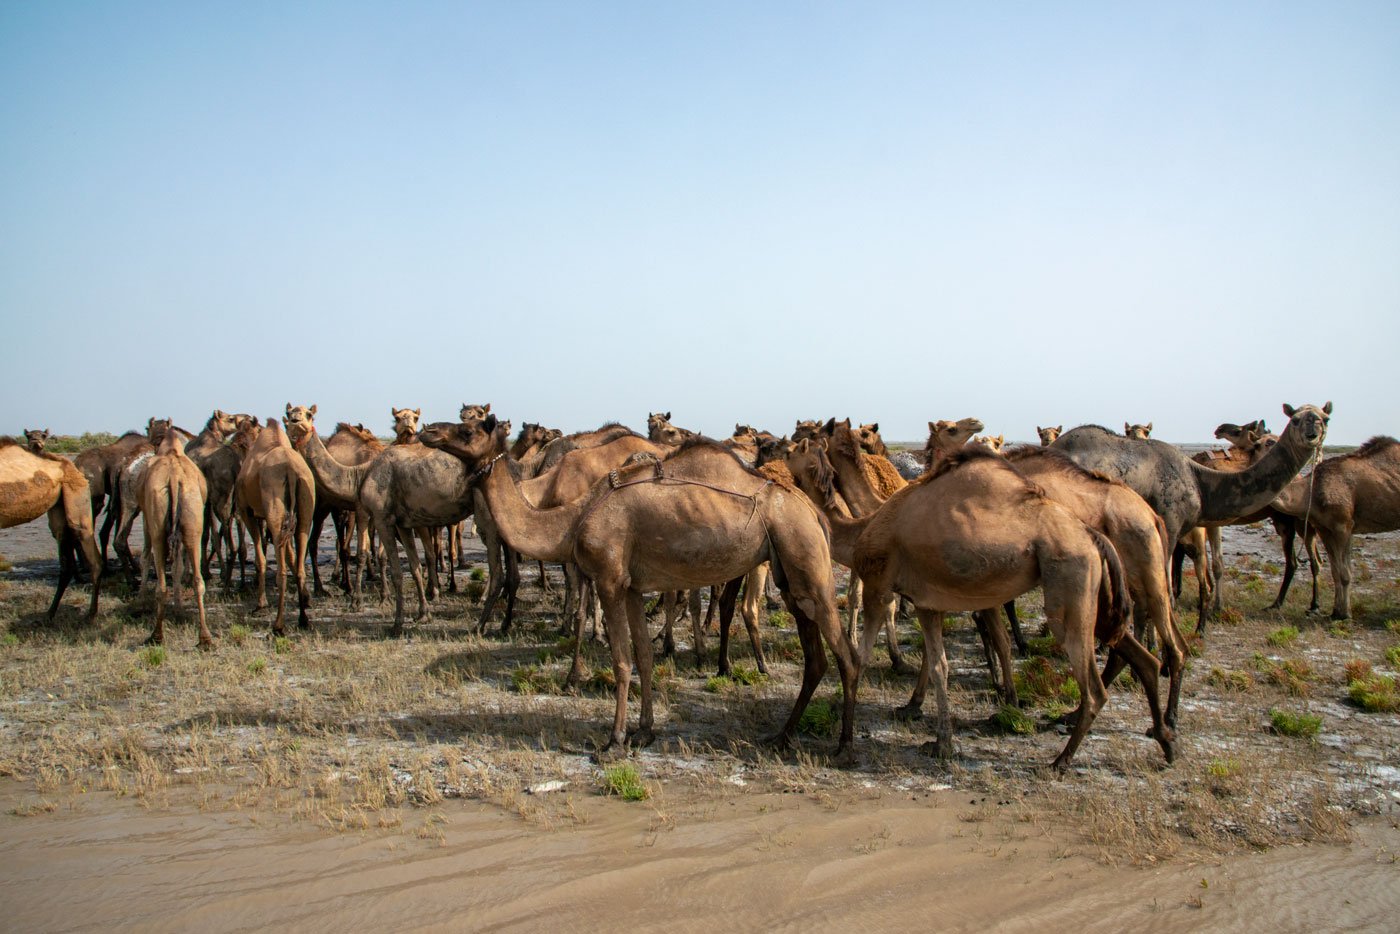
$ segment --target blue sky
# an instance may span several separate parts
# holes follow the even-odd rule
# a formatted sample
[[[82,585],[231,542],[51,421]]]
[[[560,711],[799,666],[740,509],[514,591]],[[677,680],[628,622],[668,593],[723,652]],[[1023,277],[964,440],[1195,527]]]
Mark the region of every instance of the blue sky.
[[[1282,420],[1280,404],[1335,401],[1332,441],[1397,432],[1395,355],[1400,329],[1400,4],[1094,4],[68,3],[0,5],[0,307],[6,338],[0,377],[0,429],[121,430],[159,414],[195,428],[213,407],[273,415],[289,400],[389,432],[389,406],[421,406],[429,420],[453,419],[461,401],[489,401],[502,416],[577,429],[669,409],[678,424],[723,435],[738,421],[785,432],[798,417],[879,420],[888,439],[921,439],[928,419],[975,415],[1010,438],[1033,439],[1035,425],[1153,421],[1160,438],[1204,441],[1219,421]]]

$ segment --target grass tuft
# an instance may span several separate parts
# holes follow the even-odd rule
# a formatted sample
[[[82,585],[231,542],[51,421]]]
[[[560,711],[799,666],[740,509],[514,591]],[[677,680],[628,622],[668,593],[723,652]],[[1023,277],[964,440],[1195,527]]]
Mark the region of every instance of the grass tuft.
[[[992,722],[1004,733],[1028,735],[1034,733],[1036,729],[1035,722],[1019,708],[1008,704],[1003,704],[992,718]]]
[[[841,713],[839,704],[825,698],[813,698],[799,719],[797,727],[798,732],[816,736],[833,736],[840,721]]]
[[[1322,720],[1319,716],[1275,708],[1270,713],[1272,727],[1275,732],[1281,735],[1297,738],[1314,739],[1320,731]]]
[[[154,668],[158,667],[164,663],[166,659],[166,652],[163,646],[147,646],[142,651],[140,655],[141,661],[149,667]]]
[[[630,763],[620,763],[605,768],[602,775],[602,788],[606,794],[617,795],[628,801],[641,801],[650,797],[650,793],[635,766]]]
[[[1270,645],[1278,647],[1285,647],[1291,645],[1297,640],[1299,633],[1296,627],[1290,626],[1285,626],[1276,629],[1269,633],[1266,639]]]
[[[1380,675],[1372,675],[1366,678],[1351,681],[1349,685],[1349,694],[1351,701],[1366,712],[1394,712],[1400,709],[1400,698],[1395,679]]]

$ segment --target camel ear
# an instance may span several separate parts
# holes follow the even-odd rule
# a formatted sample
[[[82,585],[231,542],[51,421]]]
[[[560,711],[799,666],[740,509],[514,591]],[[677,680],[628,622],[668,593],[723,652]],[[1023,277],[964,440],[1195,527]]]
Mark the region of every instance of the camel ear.
[[[879,423],[872,423],[870,427],[871,427],[872,432],[879,433]]]
[[[936,423],[932,421],[928,421],[928,428],[931,434],[932,433],[937,430]]]
[[[808,452],[810,447],[809,439],[805,438],[795,444],[794,449],[795,452],[804,454]]]
[[[1281,409],[1287,418],[1291,419],[1296,411],[1290,404],[1284,403]]]
[[[1131,428],[1130,423],[1125,421],[1124,426],[1124,434],[1128,434]]]
[[[415,417],[421,419],[421,407],[414,410]]]
[[[492,404],[488,403],[483,406],[483,413],[490,413],[491,409],[491,405]]]
[[[830,433],[834,431],[836,423],[833,415],[822,428],[821,430],[826,433]]]
[[[1062,425],[1058,426],[1054,429],[1057,433],[1062,432]]]
[[[494,415],[488,415],[482,425],[483,430],[489,434],[494,432],[497,426],[498,422]]]
[[[664,414],[663,418],[667,421],[671,421],[672,415],[669,411]]]
[[[314,418],[317,412],[317,405],[313,404],[309,410],[309,415]]]
[[[1150,433],[1153,429],[1153,423],[1149,422],[1146,427],[1148,432]]]
[[[1330,400],[1326,402],[1322,410],[1324,414],[1329,416],[1332,412],[1332,403]]]
[[[290,416],[292,409],[292,405],[288,402],[286,405],[285,414]]]

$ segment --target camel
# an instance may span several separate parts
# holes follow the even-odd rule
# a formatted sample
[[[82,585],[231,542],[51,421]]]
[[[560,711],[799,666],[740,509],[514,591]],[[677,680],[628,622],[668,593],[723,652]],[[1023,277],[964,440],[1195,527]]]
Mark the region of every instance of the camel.
[[[822,423],[818,420],[797,420],[791,438],[792,443],[797,443],[802,440],[815,438],[821,431]]]
[[[91,499],[91,511],[94,521],[109,500],[115,501],[118,496],[120,472],[125,465],[142,454],[155,450],[147,436],[139,432],[129,431],[112,443],[91,448],[76,455],[73,462],[88,481]],[[120,504],[109,504],[98,534],[99,553],[105,567],[109,537],[120,513]]]
[[[313,593],[318,597],[326,596],[319,572],[319,542],[324,522],[328,516],[332,519],[336,534],[336,553],[344,589],[351,593],[350,570],[351,565],[350,540],[357,532],[358,489],[353,497],[338,497],[316,478],[316,504],[308,545],[313,577]],[[368,430],[339,421],[334,432],[324,443],[329,455],[343,465],[359,465],[372,461],[386,446]],[[283,420],[289,440],[295,448],[309,424],[314,424],[317,406],[295,406],[287,403]],[[406,413],[406,420],[413,416],[413,410],[395,410],[397,439],[399,432],[399,412]]]
[[[852,429],[862,450],[866,453],[871,455],[888,457],[889,451],[879,433],[879,423],[868,423]]]
[[[421,409],[397,408],[391,407],[391,414],[394,421],[395,444],[411,444],[418,443],[416,436],[421,418]],[[463,406],[463,412],[467,411],[471,407]]]
[[[695,432],[677,427],[671,423],[671,412],[663,413],[649,413],[647,421],[648,429],[648,439],[657,444],[678,445],[690,438],[698,436]]]
[[[213,552],[221,551],[225,583],[230,579],[233,548],[232,519],[232,495],[241,458],[226,443],[238,428],[234,416],[215,408],[201,432],[185,447],[184,453],[204,475],[206,490],[199,566],[203,577],[208,578]]]
[[[117,494],[108,506],[109,513],[116,504],[119,517],[116,530],[113,536],[113,545],[120,563],[128,569],[128,575],[134,587],[142,570],[130,549],[130,535],[136,518],[140,513],[140,488],[144,471],[155,450],[169,434],[175,435],[182,448],[195,440],[190,433],[173,425],[172,420],[150,418],[146,433],[153,450],[140,453],[123,465],[117,480]]]
[[[734,431],[730,438],[726,439],[721,443],[732,451],[750,466],[754,466],[758,459],[759,447],[761,439],[758,431],[751,426],[736,423]]]
[[[1153,427],[1153,423],[1139,424],[1132,424],[1125,422],[1124,427],[1124,437],[1140,440],[1145,440],[1150,438]]]
[[[48,620],[54,620],[65,589],[78,573],[74,553],[79,546],[86,556],[91,577],[92,593],[87,618],[90,623],[97,615],[102,565],[94,537],[89,484],[82,471],[65,458],[56,455],[32,453],[12,439],[0,437],[0,528],[8,528],[29,522],[47,513],[49,526],[58,547],[60,574],[54,597],[48,612]]]
[[[943,420],[928,423],[929,437],[923,450],[924,465],[927,470],[944,456],[957,451],[971,439],[978,432],[984,430],[985,426],[980,419],[969,417],[957,421]]]
[[[803,494],[747,468],[730,452],[709,439],[691,439],[664,460],[643,454],[599,481],[579,500],[547,510],[531,506],[508,469],[493,469],[505,456],[504,437],[492,434],[490,419],[481,426],[424,430],[424,444],[440,444],[485,474],[481,488],[504,540],[518,551],[555,561],[573,561],[596,585],[603,607],[616,684],[614,722],[602,755],[620,752],[625,745],[645,746],[653,740],[652,649],[643,611],[645,592],[689,589],[740,577],[765,560],[771,561],[784,601],[797,621],[804,652],[803,682],[792,714],[776,738],[789,741],[827,666],[822,639],[836,657],[845,697],[838,758],[851,756],[857,665],[852,646],[837,621],[828,537],[821,516]],[[642,696],[638,727],[628,731],[627,701],[634,662]]]
[[[1351,616],[1350,587],[1352,577],[1351,548],[1354,535],[1400,530],[1400,442],[1390,436],[1375,436],[1353,452],[1324,460],[1317,464],[1310,475],[1292,481],[1272,503],[1274,509],[1301,522],[1305,541],[1314,536],[1320,538],[1327,552],[1334,585],[1333,619],[1347,619]],[[1310,610],[1317,609],[1316,566],[1314,561],[1314,594]]]
[[[236,494],[240,520],[249,529],[254,548],[257,594],[255,610],[267,609],[264,531],[270,532],[277,554],[278,597],[277,614],[272,629],[276,635],[285,635],[285,607],[288,572],[295,573],[298,595],[298,629],[309,629],[307,610],[310,601],[306,578],[306,558],[309,536],[315,510],[315,478],[303,457],[293,449],[283,428],[276,418],[269,417],[244,458],[236,483]]]
[[[977,610],[1009,601],[1038,585],[1043,588],[1047,623],[1067,657],[1082,697],[1073,731],[1053,766],[1064,771],[1107,697],[1094,661],[1094,639],[1115,647],[1128,635],[1126,586],[1118,555],[1106,538],[1050,499],[1005,460],[980,448],[971,447],[943,458],[926,479],[898,491],[874,516],[848,523],[833,519],[833,539],[855,537],[854,560],[864,585],[867,620],[858,657],[866,658],[879,614],[887,612],[895,592],[907,594],[916,607],[930,659],[938,705],[935,750],[941,758],[953,755],[952,723],[947,694],[948,663],[943,650],[942,620],[946,612]],[[1168,732],[1153,724],[1165,755],[1172,756]]]
[[[25,446],[28,451],[35,454],[43,454],[47,442],[51,437],[50,430],[46,429],[24,429]]]
[[[491,412],[491,403],[475,405],[463,403],[459,412],[459,421],[464,424],[481,424]]]
[[[440,527],[415,529],[417,537],[422,544],[424,552],[423,565],[427,573],[426,596],[429,600],[435,599],[440,590],[439,573],[442,569],[443,539],[447,538],[446,551],[448,558],[446,570],[451,576],[450,589],[456,593],[455,561],[460,552],[463,521],[444,530]],[[394,421],[395,445],[418,444],[417,434],[421,421],[421,409],[391,408]],[[483,405],[463,405],[458,416],[464,422],[483,419],[490,408],[490,403]],[[350,459],[339,456],[332,448],[331,455],[343,463],[351,463]],[[411,538],[404,538],[404,548],[413,547]]]
[[[982,435],[973,438],[968,444],[982,447],[994,454],[1001,454],[1005,445],[1005,437],[1003,433],[996,436]]]
[[[1231,473],[1211,470],[1195,463],[1176,447],[1159,441],[1127,439],[1099,426],[1082,426],[1065,433],[1052,445],[1085,468],[1122,481],[1140,495],[1163,518],[1172,541],[1177,541],[1193,527],[1247,515],[1267,506],[1310,459],[1320,451],[1332,409],[1330,401],[1320,408],[1308,404],[1296,409],[1285,403],[1282,410],[1290,420],[1276,444],[1248,469]],[[1197,631],[1203,629],[1208,611],[1203,604]]]
[[[1063,432],[1063,426],[1043,427],[1037,426],[1036,430],[1042,446],[1050,446]]]
[[[175,431],[169,431],[141,473],[138,495],[144,528],[143,575],[153,572],[155,581],[155,623],[146,644],[159,645],[164,643],[164,608],[166,592],[165,564],[168,545],[170,550],[176,614],[181,615],[181,584],[184,560],[189,561],[199,620],[198,647],[205,650],[213,648],[213,639],[207,626],[205,610],[205,583],[200,565],[207,487],[206,479],[196,464],[184,452],[185,445]]]

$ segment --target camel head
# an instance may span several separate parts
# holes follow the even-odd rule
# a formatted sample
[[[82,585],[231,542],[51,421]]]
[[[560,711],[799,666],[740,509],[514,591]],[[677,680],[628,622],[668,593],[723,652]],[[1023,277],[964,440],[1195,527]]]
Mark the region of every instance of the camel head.
[[[1063,432],[1063,428],[1061,424],[1060,426],[1044,427],[1037,426],[1037,432],[1042,446],[1050,446]]]
[[[1322,408],[1311,405],[1305,405],[1297,409],[1286,403],[1282,407],[1284,414],[1289,418],[1289,422],[1279,439],[1280,443],[1296,445],[1316,451],[1321,449],[1332,410],[1332,404],[1329,400]]]
[[[548,443],[550,430],[536,423],[523,423],[521,430],[515,442],[526,447]]]
[[[792,444],[786,462],[788,467],[799,487],[811,493],[828,509],[838,509],[839,496],[836,486],[836,472],[827,454],[827,439],[805,438]]]
[[[756,466],[777,461],[786,460],[794,448],[794,443],[786,437],[763,439],[759,441],[756,462]]]
[[[171,418],[159,419],[153,417],[148,419],[147,430],[147,435],[148,439],[153,446],[158,447],[174,422]]]
[[[808,438],[812,438],[816,436],[821,428],[821,422],[814,420],[797,420],[792,436],[792,441],[796,442]]]
[[[294,406],[288,402],[282,421],[289,439],[295,445],[315,430],[314,425],[314,419],[318,407],[314,404],[309,407],[305,406]]]
[[[240,414],[236,416],[237,426],[234,435],[229,444],[236,449],[246,454],[261,433],[261,426],[254,416]]]
[[[409,443],[417,433],[421,420],[421,409],[397,408],[391,407],[391,413],[394,420],[394,431],[396,442],[400,444]],[[467,416],[462,414],[462,424],[468,424]],[[472,419],[475,423],[485,419],[484,414],[481,419]],[[464,405],[463,414],[469,407]]]
[[[985,429],[984,422],[971,416],[957,421],[943,420],[928,423],[929,437],[924,450],[926,466],[931,466],[943,455],[958,450],[977,433]]]
[[[1153,427],[1153,423],[1139,424],[1130,424],[1125,422],[1124,429],[1124,435],[1129,438],[1144,440],[1150,438]]]
[[[459,419],[462,424],[479,423],[484,422],[491,410],[491,404],[487,403],[483,405],[474,405],[464,403],[461,407],[459,413]]]
[[[973,438],[969,445],[984,448],[992,453],[997,454],[1001,453],[1005,443],[1004,433],[997,436],[984,435]]]
[[[870,423],[859,426],[854,433],[862,449],[871,455],[888,455],[888,450],[879,433],[879,423]]]
[[[205,427],[216,436],[221,439],[231,436],[237,427],[235,415],[214,409]]]
[[[1230,423],[1224,423],[1218,426],[1214,433],[1215,438],[1226,441],[1233,447],[1246,451],[1253,451],[1269,433],[1263,420],[1257,420],[1241,425]]]
[[[426,446],[452,455],[462,460],[469,470],[476,470],[507,450],[508,429],[493,416],[488,414],[481,421],[468,423],[436,422],[423,427],[418,434],[418,440]]]
[[[649,413],[647,421],[648,429],[648,437],[653,443],[677,445],[685,441],[690,433],[670,423],[671,412],[663,413]]]
[[[258,421],[254,416],[244,413],[237,413],[233,415],[235,434],[250,424],[257,425]]]
[[[759,441],[759,433],[751,426],[736,423],[734,431],[731,437],[733,441],[745,444],[757,445]]]
[[[25,429],[24,434],[26,446],[28,450],[34,453],[43,453],[47,441],[51,436],[49,431],[46,427],[45,429]]]

